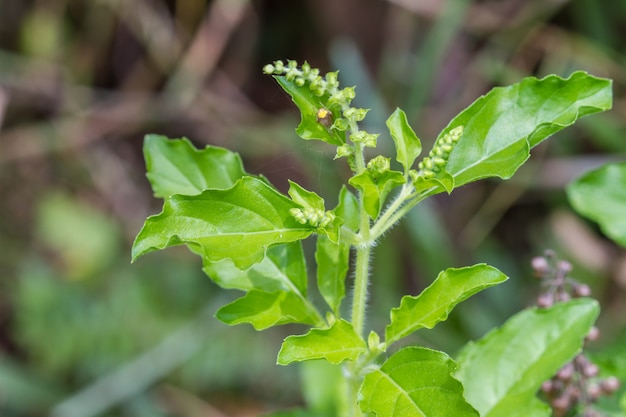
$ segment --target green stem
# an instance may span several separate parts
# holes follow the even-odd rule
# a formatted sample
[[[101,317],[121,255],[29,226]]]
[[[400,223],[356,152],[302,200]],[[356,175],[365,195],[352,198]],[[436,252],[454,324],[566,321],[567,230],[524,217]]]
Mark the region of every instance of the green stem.
[[[357,248],[356,258],[355,277],[352,312],[352,324],[354,329],[357,334],[362,335],[364,326],[366,305],[367,303],[367,292],[369,277],[369,266],[371,250],[370,246]]]

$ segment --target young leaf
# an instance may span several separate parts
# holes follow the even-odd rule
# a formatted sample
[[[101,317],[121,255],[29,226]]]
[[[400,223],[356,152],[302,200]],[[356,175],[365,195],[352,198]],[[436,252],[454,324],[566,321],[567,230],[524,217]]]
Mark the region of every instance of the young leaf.
[[[223,148],[212,146],[207,146],[202,150],[197,150],[187,138],[171,140],[161,135],[148,134],[145,138],[143,150],[147,169],[147,177],[151,184],[155,197],[165,198],[175,194],[190,195],[196,195],[207,189],[226,189],[232,187],[238,179],[246,175],[241,159],[238,154]]]
[[[307,334],[299,336],[290,336],[285,339],[278,355],[278,364],[283,365],[298,361],[302,361],[314,359],[324,359],[333,364],[337,364],[347,360],[354,360],[367,350],[366,343],[354,330],[351,324],[342,319],[336,321],[331,328],[323,329],[312,329]]]
[[[458,360],[459,368],[456,376],[465,386],[465,397],[480,413],[481,417],[525,417],[529,415],[542,415],[542,407],[538,406],[535,395],[542,383],[553,376],[563,365],[574,357],[581,349],[583,340],[591,328],[599,312],[599,307],[596,301],[591,299],[577,299],[569,302],[556,304],[550,308],[540,309],[534,308],[523,311],[512,317],[500,328],[492,331],[476,343],[470,343],[464,347]]]
[[[358,201],[355,195],[350,192],[345,186],[342,186],[339,195],[339,201],[337,207],[334,209],[335,215],[343,221],[343,225],[354,231],[358,230],[359,224],[359,212]]]
[[[304,207],[308,207],[319,210],[325,210],[324,199],[314,192],[306,190],[301,186],[293,181],[289,180],[290,187],[288,193],[294,202]]]
[[[324,100],[312,93],[308,86],[298,86],[295,82],[287,80],[285,76],[273,76],[279,84],[291,97],[293,101],[299,109],[301,114],[301,121],[295,132],[302,138],[307,140],[314,139],[321,140],[330,144],[340,146],[345,143],[345,135],[341,132],[326,127],[318,121],[317,116],[319,110],[324,108]],[[334,118],[340,114],[333,114]]]
[[[456,368],[454,361],[442,352],[419,347],[408,347],[397,352],[388,359],[380,368],[365,376],[360,391],[360,407],[363,412],[373,412],[378,417],[477,417],[480,415],[463,399],[463,385],[451,376]]]
[[[345,295],[345,281],[349,266],[350,245],[340,242],[336,243],[332,242],[329,238],[323,235],[318,235],[315,256],[317,267],[317,282],[320,293],[323,297],[334,313],[338,316],[341,302]]]
[[[296,293],[303,297],[307,295],[307,279],[306,262],[300,241],[273,246],[267,250],[266,255],[262,261],[245,270],[238,269],[230,259],[225,259],[218,262],[211,262],[204,260],[203,271],[222,288],[244,290],[242,291],[258,290],[266,292],[283,291],[288,291]]]
[[[273,326],[291,323],[301,323],[313,325],[318,324],[316,314],[303,299],[291,292],[279,291],[271,293],[253,290],[249,292],[244,296],[227,305],[220,308],[216,313],[216,317],[223,322],[230,325],[249,323],[257,330],[262,330]]]
[[[400,171],[387,171],[383,173],[376,179],[371,171],[367,170],[349,179],[349,184],[358,189],[362,192],[364,206],[367,213],[373,220],[377,218],[389,192],[399,185],[403,184],[406,180]]]
[[[313,232],[314,228],[296,222],[290,214],[289,209],[300,207],[258,178],[250,177],[242,177],[232,188],[225,190],[207,190],[196,196],[175,195],[167,199],[160,214],[149,217],[135,240],[132,251],[133,260],[144,254],[169,247],[184,244],[194,248],[194,252],[211,262],[215,262],[231,258],[237,268],[245,269],[262,260],[268,246],[304,239]]]
[[[583,116],[611,108],[612,102],[611,81],[594,77],[582,72],[576,72],[567,79],[552,75],[542,79],[529,77],[514,85],[496,88],[480,98],[452,120],[448,126],[439,134],[439,138],[457,126],[464,126],[463,138],[453,147],[445,168],[454,178],[456,187],[483,178],[496,176],[505,179],[510,178],[529,156],[530,149],[551,135],[572,124]]]
[[[394,140],[397,155],[395,159],[403,165],[405,172],[409,171],[417,157],[418,157],[422,150],[421,142],[411,127],[408,123],[406,113],[397,107],[387,120],[386,124],[393,140]]]
[[[612,163],[587,173],[572,183],[567,188],[567,195],[571,205],[580,214],[598,223],[605,234],[619,244],[626,248],[626,163]]]
[[[417,296],[403,296],[400,307],[391,310],[391,322],[386,329],[386,344],[390,345],[417,330],[423,328],[432,328],[438,323],[445,320],[454,307],[459,303],[480,291],[503,282],[508,278],[497,269],[485,264],[478,264],[473,266],[461,268],[450,268],[440,273],[434,282]]]

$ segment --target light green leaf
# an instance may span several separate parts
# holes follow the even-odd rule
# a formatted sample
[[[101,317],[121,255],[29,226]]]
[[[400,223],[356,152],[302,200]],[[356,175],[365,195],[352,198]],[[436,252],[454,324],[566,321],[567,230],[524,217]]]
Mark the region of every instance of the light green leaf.
[[[290,336],[285,339],[278,355],[278,364],[282,365],[286,365],[293,362],[317,359],[324,359],[333,364],[337,364],[347,360],[354,360],[367,350],[366,343],[354,330],[351,324],[342,319],[337,321],[329,329],[312,329],[307,334],[299,336]]]
[[[271,293],[254,290],[249,292],[244,296],[221,308],[216,313],[216,317],[223,322],[230,325],[234,325],[244,323],[249,323],[257,330],[262,330],[273,326],[291,323],[301,323],[313,325],[317,324],[316,314],[303,300],[295,294],[290,292],[280,291]]]
[[[619,244],[626,247],[626,163],[612,163],[587,173],[572,183],[567,188],[567,195],[571,205],[580,214],[598,223],[605,234]]]
[[[354,231],[358,230],[359,224],[359,212],[358,201],[355,195],[350,192],[344,184],[341,189],[339,195],[339,201],[337,206],[334,210],[335,215],[343,221],[343,225]]]
[[[262,261],[245,270],[238,269],[230,259],[225,259],[218,262],[210,262],[205,260],[203,267],[205,273],[222,288],[244,290],[242,291],[258,290],[267,292],[282,291],[290,291],[306,297],[307,291],[307,274],[305,258],[300,241],[273,246],[267,250],[266,255]]]
[[[155,197],[165,198],[175,194],[190,195],[196,195],[207,189],[226,189],[232,187],[237,180],[246,174],[241,159],[238,154],[223,148],[212,146],[207,146],[202,150],[197,150],[187,138],[171,139],[158,135],[150,134],[145,137],[143,150],[147,169],[147,176],[152,186]]]
[[[456,187],[483,178],[496,176],[505,179],[510,178],[529,156],[530,149],[551,135],[570,125],[583,116],[610,109],[612,104],[611,80],[593,77],[583,72],[576,72],[566,79],[553,75],[540,79],[530,77],[510,86],[496,88],[480,98],[453,119],[450,123],[438,136],[441,137],[457,126],[464,126],[463,136],[452,150],[445,169],[454,177]]]
[[[378,417],[478,417],[479,415],[463,398],[463,385],[451,376],[456,368],[454,361],[442,352],[419,347],[409,347],[401,350],[390,357],[380,368],[365,376],[360,391],[360,407],[363,412],[373,412]]]
[[[340,242],[336,243],[332,242],[329,238],[323,235],[318,235],[315,256],[317,267],[317,282],[320,293],[323,297],[334,313],[338,316],[342,299],[345,297],[345,281],[349,266],[350,245]]]
[[[415,160],[420,154],[422,150],[421,142],[411,127],[408,123],[406,113],[397,107],[387,120],[386,124],[393,140],[394,140],[397,154],[396,160],[403,165],[405,172],[409,172]]]
[[[324,108],[324,103],[328,100],[328,96],[319,97],[312,93],[308,86],[298,86],[292,81],[287,80],[285,76],[273,76],[279,84],[291,97],[293,101],[299,109],[301,114],[301,121],[295,132],[302,138],[307,140],[314,139],[321,140],[328,143],[339,146],[345,143],[345,133],[337,130],[330,129],[321,124],[317,119],[317,114],[320,109]],[[337,111],[332,113],[335,119],[342,115]]]
[[[386,343],[390,345],[417,330],[423,328],[432,328],[438,323],[445,320],[456,305],[473,295],[482,290],[506,281],[507,277],[497,269],[485,264],[478,264],[473,266],[461,268],[450,268],[440,273],[433,283],[417,296],[403,296],[400,307],[391,310],[391,322],[386,329]]]
[[[361,191],[364,205],[367,213],[372,219],[376,219],[385,202],[386,195],[396,187],[406,182],[403,174],[397,171],[386,171],[376,178],[370,170],[366,170],[361,173],[349,179],[349,184]]]
[[[535,395],[543,382],[551,377],[580,351],[583,342],[599,313],[599,307],[596,301],[591,299],[579,299],[564,303],[559,303],[549,308],[542,309],[532,308],[517,314],[510,319],[500,328],[493,330],[479,341],[465,346],[458,359],[459,370],[455,375],[465,386],[465,397],[480,413],[481,417],[525,417],[529,415],[543,416],[541,409],[537,404]],[[526,414],[532,410],[534,414]]]
[[[193,251],[212,263],[225,259],[231,259],[237,268],[245,269],[263,260],[267,247],[274,244],[291,242],[304,239],[315,230],[308,226],[300,224],[290,215],[289,210],[299,206],[261,180],[253,177],[242,177],[232,188],[225,190],[207,190],[196,196],[175,195],[167,199],[160,214],[149,217],[135,240],[132,251],[133,260],[144,254],[169,247],[184,244],[193,247]]]
[[[304,207],[312,208],[318,210],[325,210],[324,199],[314,192],[306,190],[301,186],[293,181],[289,180],[290,187],[288,193],[294,202]]]

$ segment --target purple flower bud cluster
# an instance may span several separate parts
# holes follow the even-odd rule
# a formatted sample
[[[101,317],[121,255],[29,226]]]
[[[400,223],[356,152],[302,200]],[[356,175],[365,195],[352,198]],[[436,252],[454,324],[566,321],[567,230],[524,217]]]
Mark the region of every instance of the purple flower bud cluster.
[[[599,372],[598,366],[593,363],[581,352],[573,360],[562,367],[553,378],[543,383],[541,389],[544,397],[553,410],[553,416],[558,417],[578,415],[582,417],[601,417],[600,413],[593,408],[593,404],[602,396],[610,395],[618,389],[620,384],[618,379],[612,376],[604,379],[598,378]],[[542,256],[533,258],[531,263],[536,276],[542,280],[542,290],[537,299],[537,305],[542,308],[548,307],[557,302],[562,302],[574,298],[590,296],[591,292],[590,287],[569,277],[572,267],[568,261],[558,260],[553,251],[549,250]],[[599,329],[594,326],[586,337],[586,341],[596,341],[599,337]],[[573,414],[577,410],[579,414]]]
[[[542,290],[538,297],[536,302],[539,307],[548,307],[557,302],[567,301],[573,298],[586,297],[591,295],[591,289],[587,284],[581,283],[573,279],[568,276],[572,269],[572,265],[568,262],[564,260],[558,260],[554,252],[548,249],[543,256],[538,256],[532,259],[531,263],[536,277],[542,280]]]

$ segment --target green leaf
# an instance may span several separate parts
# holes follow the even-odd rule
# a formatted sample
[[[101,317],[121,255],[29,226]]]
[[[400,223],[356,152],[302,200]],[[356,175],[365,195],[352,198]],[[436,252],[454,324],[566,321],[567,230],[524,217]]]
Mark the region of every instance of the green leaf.
[[[342,299],[345,297],[345,281],[349,266],[350,245],[343,243],[334,243],[326,236],[322,235],[318,235],[315,256],[317,267],[317,282],[320,293],[323,297],[334,313],[338,316]]]
[[[350,178],[349,184],[358,189],[362,192],[363,201],[367,214],[373,219],[377,218],[385,202],[386,195],[396,187],[406,182],[403,174],[397,171],[387,171],[376,177],[370,170],[366,170],[361,173]]]
[[[571,205],[580,214],[598,223],[605,234],[619,244],[626,247],[626,163],[612,163],[587,173],[572,183],[567,188],[567,195]]]
[[[306,190],[301,186],[293,181],[289,180],[290,187],[288,193],[293,201],[302,206],[312,208],[318,210],[325,210],[324,199],[314,192]]]
[[[273,326],[291,323],[301,323],[313,325],[317,323],[315,314],[302,298],[291,292],[279,291],[270,293],[254,290],[249,292],[244,296],[227,305],[220,308],[216,313],[216,317],[223,322],[230,325],[234,325],[244,323],[249,323],[257,330],[262,330]]]
[[[456,305],[473,295],[482,290],[506,281],[507,277],[497,269],[485,264],[478,264],[473,266],[461,268],[450,268],[440,273],[434,282],[417,296],[403,296],[400,307],[391,310],[391,322],[386,329],[386,343],[390,345],[417,330],[423,328],[432,328],[438,323],[445,320]]]
[[[216,262],[205,261],[203,267],[205,273],[222,288],[244,290],[242,291],[258,290],[267,292],[282,291],[290,291],[305,297],[307,293],[307,274],[305,258],[300,241],[273,246],[267,250],[266,255],[262,261],[245,270],[241,270],[235,266],[232,260],[226,259]]]
[[[197,150],[187,138],[171,140],[161,135],[148,134],[145,138],[143,150],[147,169],[147,176],[152,186],[155,197],[165,198],[175,194],[190,195],[196,195],[207,189],[227,189],[233,186],[238,179],[246,175],[241,159],[238,154],[223,148],[212,146],[207,146],[202,150]]]
[[[552,377],[558,370],[581,350],[583,340],[588,333],[599,313],[599,307],[596,301],[591,299],[578,299],[564,303],[559,303],[549,308],[542,309],[532,308],[517,314],[510,319],[501,327],[492,331],[476,343],[470,343],[464,347],[458,360],[459,370],[455,375],[465,386],[465,397],[480,413],[481,417],[524,417],[528,415],[544,416],[538,404],[535,395],[544,381]],[[528,414],[531,409],[534,414]]]
[[[463,399],[463,385],[451,376],[456,368],[454,361],[442,352],[419,347],[409,347],[401,350],[390,357],[380,368],[365,376],[360,391],[360,407],[363,412],[373,412],[378,417],[477,417],[480,415]]]
[[[411,127],[408,123],[406,113],[397,107],[387,120],[386,124],[393,140],[394,140],[397,154],[396,160],[403,165],[405,172],[408,172],[415,160],[420,154],[422,150],[421,142]]]
[[[337,206],[334,210],[335,215],[343,221],[343,225],[354,231],[356,231],[359,227],[359,210],[358,201],[355,195],[350,192],[345,186],[342,186],[339,195],[339,201]]]
[[[279,84],[291,97],[293,101],[299,109],[301,114],[301,121],[295,132],[302,138],[308,140],[315,139],[339,146],[345,143],[345,133],[327,128],[317,120],[317,114],[320,109],[325,108],[324,104],[328,99],[328,97],[319,97],[312,93],[308,86],[298,86],[292,81],[287,80],[285,76],[273,76]],[[339,112],[333,112],[333,117],[336,118],[341,116]]]
[[[196,196],[174,195],[167,199],[160,214],[149,217],[135,240],[132,251],[133,260],[144,254],[169,247],[184,244],[193,247],[193,251],[212,263],[225,259],[231,259],[237,268],[245,269],[258,262],[262,261],[267,247],[274,244],[292,242],[306,238],[314,231],[312,227],[300,224],[293,219],[288,210],[299,206],[258,178],[250,177],[242,177],[232,188],[225,190],[207,190]]]
[[[351,324],[342,319],[337,321],[329,329],[312,329],[307,334],[299,336],[290,336],[285,339],[278,355],[278,364],[282,365],[286,365],[293,362],[317,359],[324,359],[333,364],[337,364],[347,360],[354,360],[367,350],[366,343],[354,330]]]
[[[572,124],[583,116],[609,109],[612,104],[611,80],[593,77],[583,72],[576,72],[567,79],[552,75],[542,79],[530,77],[510,86],[496,88],[480,98],[453,119],[450,123],[439,135],[440,138],[457,126],[464,126],[463,136],[452,150],[445,169],[454,177],[456,187],[479,179],[496,176],[505,179],[510,178],[529,156],[530,149],[551,135]]]

